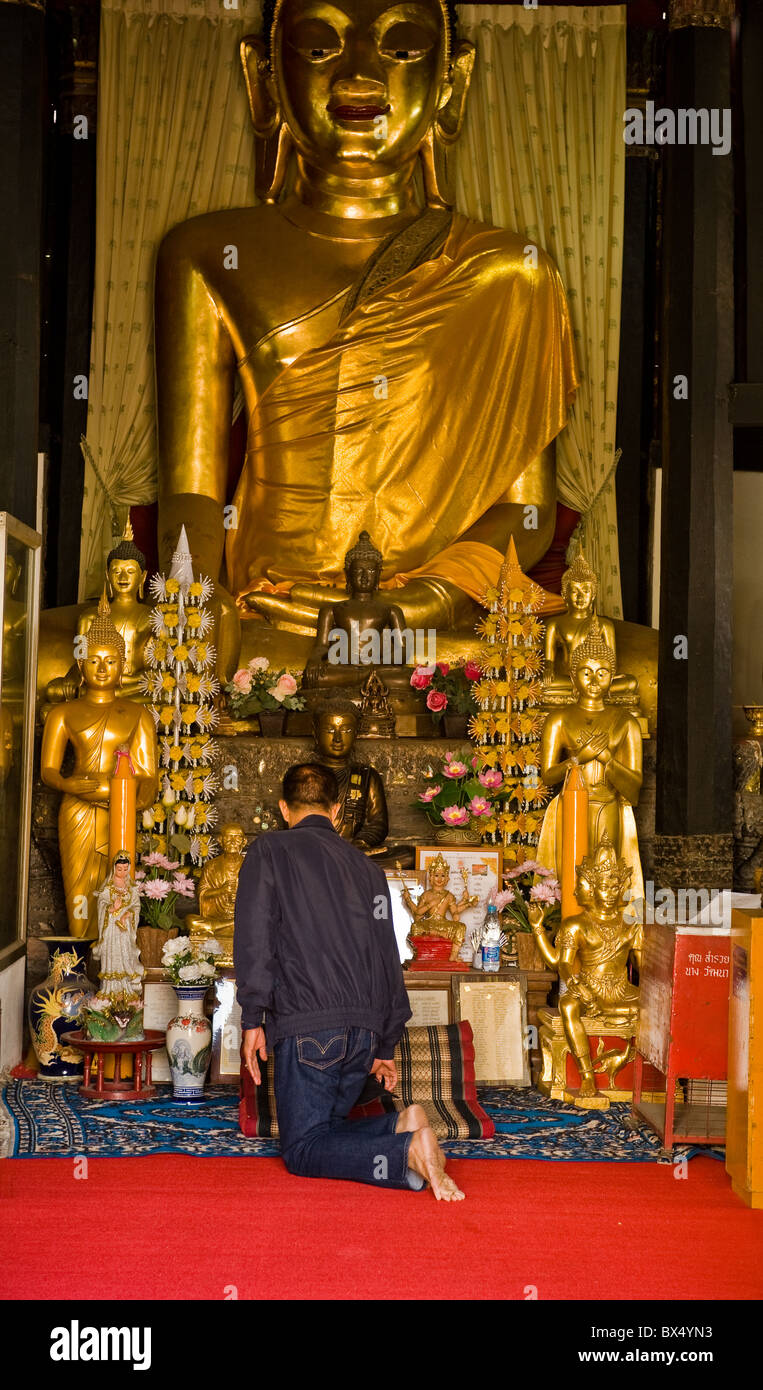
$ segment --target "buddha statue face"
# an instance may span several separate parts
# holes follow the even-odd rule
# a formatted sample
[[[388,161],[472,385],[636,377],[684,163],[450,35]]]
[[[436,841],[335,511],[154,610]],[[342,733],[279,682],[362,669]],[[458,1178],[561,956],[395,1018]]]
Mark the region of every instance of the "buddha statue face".
[[[574,687],[582,697],[591,700],[600,701],[605,699],[611,685],[614,673],[611,666],[606,662],[591,656],[580,661],[578,665],[571,670],[571,676]]]
[[[451,95],[446,83],[448,54],[445,19],[439,0],[419,0],[415,3],[392,4],[387,0],[285,0],[278,8],[271,43],[273,70],[283,118],[289,126],[296,148],[309,164],[327,173],[350,173],[357,178],[378,176],[412,160],[423,141],[438,108]]]
[[[357,731],[357,718],[345,712],[329,712],[317,715],[314,722],[314,734],[317,751],[321,758],[344,761],[349,758],[355,742]]]
[[[95,691],[115,690],[120,684],[123,667],[123,658],[117,647],[107,643],[98,641],[88,644],[87,656],[77,661],[85,686]]]
[[[371,559],[356,558],[350,561],[347,567],[346,574],[348,591],[352,594],[365,593],[373,593],[378,590],[381,574],[381,565]]]
[[[108,589],[111,597],[115,596],[136,598],[141,596],[146,574],[137,561],[133,559],[118,558],[111,561],[108,567],[107,576]]]
[[[586,616],[591,612],[595,596],[595,589],[592,583],[585,581],[571,581],[566,585],[565,598],[568,611],[576,616],[582,617]]]
[[[227,854],[238,855],[243,854],[245,843],[245,836],[242,828],[236,825],[227,825],[222,827],[220,838],[223,852]]]

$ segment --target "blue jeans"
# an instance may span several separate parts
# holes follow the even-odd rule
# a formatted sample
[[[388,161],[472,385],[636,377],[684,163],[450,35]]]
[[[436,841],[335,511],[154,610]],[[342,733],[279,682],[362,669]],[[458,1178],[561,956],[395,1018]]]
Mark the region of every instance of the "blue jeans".
[[[351,1026],[280,1039],[274,1046],[274,1082],[282,1156],[289,1171],[302,1176],[352,1180],[384,1187],[421,1189],[425,1181],[408,1167],[408,1152],[413,1135],[409,1133],[394,1133],[398,1118],[397,1112],[354,1121],[346,1119],[362,1091],[376,1055],[378,1038],[368,1030]]]

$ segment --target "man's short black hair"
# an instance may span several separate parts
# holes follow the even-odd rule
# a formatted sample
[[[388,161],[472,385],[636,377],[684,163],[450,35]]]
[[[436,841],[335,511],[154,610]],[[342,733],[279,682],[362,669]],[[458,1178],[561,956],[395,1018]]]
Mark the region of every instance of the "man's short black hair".
[[[337,780],[332,769],[318,763],[304,763],[292,766],[285,774],[282,785],[282,798],[286,803],[290,810],[302,807],[313,807],[326,812],[339,800]]]

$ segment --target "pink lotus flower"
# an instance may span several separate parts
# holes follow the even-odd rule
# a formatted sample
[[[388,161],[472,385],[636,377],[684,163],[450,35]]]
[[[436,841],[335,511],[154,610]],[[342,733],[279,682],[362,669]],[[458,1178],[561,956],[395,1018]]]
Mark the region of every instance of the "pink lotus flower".
[[[237,691],[243,694],[250,694],[252,686],[252,672],[245,668],[241,668],[235,672],[232,678],[232,684],[235,686]]]
[[[484,787],[495,790],[501,786],[503,782],[503,777],[500,771],[497,769],[488,768],[478,774],[478,779]]]
[[[473,661],[466,661],[464,668],[464,675],[468,681],[476,681],[482,678],[481,677],[482,673],[478,664]]]
[[[437,663],[438,668],[442,675],[444,677],[448,675],[450,668],[449,663],[441,662]]]
[[[455,780],[467,775],[468,771],[468,767],[464,763],[453,758],[453,753],[446,753],[446,760],[443,766],[443,772],[445,776]]]
[[[448,704],[447,696],[442,692],[434,690],[430,690],[426,699],[426,706],[432,712],[440,712],[444,711]]]
[[[442,818],[445,823],[450,826],[463,826],[468,824],[470,818],[468,810],[464,807],[451,806],[443,809],[442,814]]]
[[[441,792],[441,787],[439,784],[424,791],[418,794],[418,799],[426,804],[430,802]]]
[[[428,687],[435,670],[435,666],[416,666],[410,678],[410,684],[414,689],[423,690]]]
[[[490,805],[486,799],[479,796],[475,796],[470,803],[469,808],[471,815],[477,817],[484,817],[491,815],[491,809]]]
[[[162,879],[152,879],[145,882],[140,890],[141,895],[156,900],[163,900],[172,890],[169,881]]]

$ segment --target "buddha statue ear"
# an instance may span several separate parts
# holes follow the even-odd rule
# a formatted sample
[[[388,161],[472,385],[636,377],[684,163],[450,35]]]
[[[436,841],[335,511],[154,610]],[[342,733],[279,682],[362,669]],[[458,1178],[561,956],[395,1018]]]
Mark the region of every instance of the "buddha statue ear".
[[[240,42],[240,55],[246,84],[249,106],[256,139],[255,160],[255,193],[261,201],[272,203],[277,201],[284,186],[289,157],[293,146],[290,130],[282,121],[280,105],[269,62],[266,46],[260,37],[248,35]]]
[[[141,577],[138,588],[137,595],[139,601],[142,601],[144,597],[146,577],[148,572],[144,569],[141,573]]]
[[[449,185],[447,165],[447,149],[457,141],[462,129],[468,93],[476,55],[474,46],[467,42],[460,42],[456,49],[441,89],[437,113],[420,150],[426,204],[431,207],[449,208],[453,206],[453,195]]]

